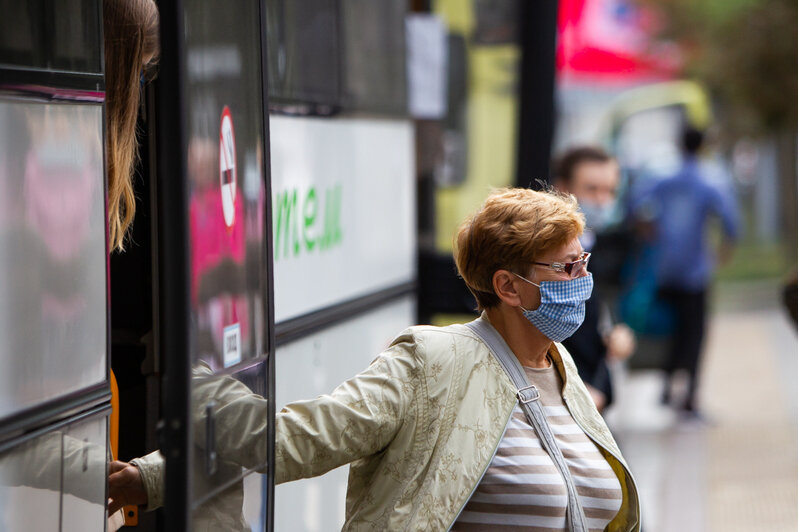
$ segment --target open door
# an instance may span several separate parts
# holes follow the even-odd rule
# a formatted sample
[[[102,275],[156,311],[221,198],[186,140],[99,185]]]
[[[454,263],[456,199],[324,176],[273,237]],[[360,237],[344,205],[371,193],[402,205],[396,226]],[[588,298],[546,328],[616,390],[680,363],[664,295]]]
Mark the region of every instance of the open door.
[[[264,8],[262,2],[240,2],[187,0],[161,4],[162,48],[156,99],[158,161],[157,196],[158,347],[164,366],[163,407],[160,446],[166,459],[165,530],[190,530],[201,524],[245,523],[253,530],[271,529],[273,428],[272,286],[268,122],[265,75]],[[261,435],[258,454],[244,458],[231,451],[227,421],[217,417],[228,396],[216,396],[214,391],[232,387],[238,394],[251,394],[270,431]]]

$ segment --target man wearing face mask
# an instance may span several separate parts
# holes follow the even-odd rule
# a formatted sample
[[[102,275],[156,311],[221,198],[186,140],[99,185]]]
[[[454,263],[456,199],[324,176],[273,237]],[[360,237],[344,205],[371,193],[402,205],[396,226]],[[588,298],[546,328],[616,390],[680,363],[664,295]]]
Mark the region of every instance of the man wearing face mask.
[[[630,235],[622,229],[612,228],[615,212],[617,190],[620,180],[617,162],[601,148],[589,146],[568,149],[555,164],[555,187],[561,191],[575,196],[585,217],[586,228],[580,239],[583,248],[592,253],[593,274],[596,281],[596,289],[592,298],[587,301],[584,324],[569,338],[563,342],[572,355],[581,376],[600,411],[613,401],[613,391],[608,361],[626,359],[635,349],[635,339],[633,333],[625,324],[615,323],[606,302],[620,274],[620,269],[631,242]]]

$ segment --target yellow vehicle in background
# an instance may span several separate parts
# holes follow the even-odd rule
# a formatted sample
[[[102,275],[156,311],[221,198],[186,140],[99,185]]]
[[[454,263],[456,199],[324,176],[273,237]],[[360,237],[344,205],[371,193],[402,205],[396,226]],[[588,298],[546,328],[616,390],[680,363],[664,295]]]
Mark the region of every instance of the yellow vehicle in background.
[[[450,0],[437,0],[430,9],[445,22],[449,34],[448,113],[439,124],[420,124],[418,150],[420,189],[419,229],[420,281],[419,313],[421,321],[431,321],[439,324],[461,320],[462,314],[473,313],[476,303],[460,279],[456,278],[452,256],[453,238],[460,223],[476,210],[491,189],[515,184],[518,139],[517,126],[520,104],[519,96],[521,48],[519,40],[518,3],[508,1],[496,2]]]
[[[487,21],[479,18],[479,8],[463,9],[463,2],[458,0],[441,0],[435,5],[436,13],[445,20],[450,30],[451,71],[463,70],[466,74],[464,97],[450,100],[449,116],[446,121],[445,141],[455,135],[463,137],[453,142],[463,142],[462,151],[453,145],[448,152],[462,161],[446,161],[453,166],[449,175],[443,175],[435,195],[436,220],[435,237],[436,249],[442,252],[452,252],[452,236],[461,222],[479,206],[490,188],[511,185],[514,181],[517,138],[516,125],[519,108],[518,87],[519,82],[518,65],[521,53],[514,21],[497,18]]]

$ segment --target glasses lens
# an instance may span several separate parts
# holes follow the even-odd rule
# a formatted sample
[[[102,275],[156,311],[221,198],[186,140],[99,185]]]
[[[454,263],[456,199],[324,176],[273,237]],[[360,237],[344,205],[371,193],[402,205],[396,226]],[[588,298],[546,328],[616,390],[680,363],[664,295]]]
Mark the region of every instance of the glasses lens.
[[[571,278],[575,278],[581,276],[585,272],[587,268],[587,264],[590,257],[590,253],[586,253],[577,261],[565,264],[565,271]]]

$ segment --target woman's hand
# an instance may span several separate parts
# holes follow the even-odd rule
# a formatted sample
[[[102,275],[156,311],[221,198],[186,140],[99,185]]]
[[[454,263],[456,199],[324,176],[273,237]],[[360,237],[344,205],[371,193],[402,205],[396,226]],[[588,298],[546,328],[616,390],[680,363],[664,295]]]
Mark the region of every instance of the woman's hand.
[[[140,472],[136,466],[122,461],[114,461],[109,464],[108,489],[109,498],[108,509],[108,514],[111,515],[124,506],[133,505],[146,505],[148,501],[148,497]]]

